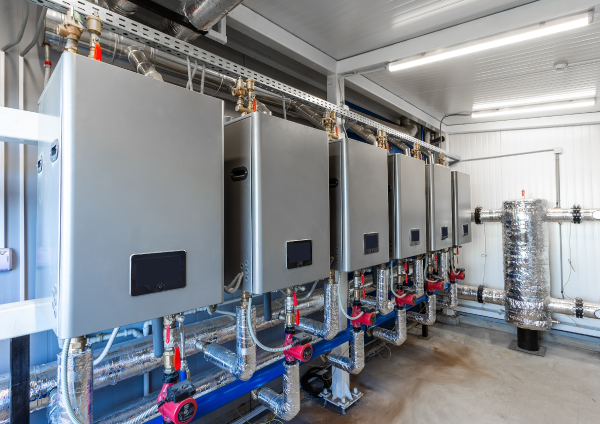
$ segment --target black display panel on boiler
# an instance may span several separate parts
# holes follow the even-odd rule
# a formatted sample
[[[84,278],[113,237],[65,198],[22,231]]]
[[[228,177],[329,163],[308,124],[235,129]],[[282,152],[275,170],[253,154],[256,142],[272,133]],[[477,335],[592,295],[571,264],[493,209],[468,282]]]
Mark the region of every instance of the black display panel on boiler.
[[[298,241],[291,241],[287,242],[287,269],[291,269],[306,266],[312,264],[312,240],[300,240]]]

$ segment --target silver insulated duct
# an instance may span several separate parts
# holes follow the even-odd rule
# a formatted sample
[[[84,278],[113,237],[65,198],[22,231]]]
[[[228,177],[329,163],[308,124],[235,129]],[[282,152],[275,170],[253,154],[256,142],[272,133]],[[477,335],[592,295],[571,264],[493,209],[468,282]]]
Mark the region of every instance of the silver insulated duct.
[[[436,299],[436,295],[427,295],[427,302],[426,313],[424,314],[419,313],[411,311],[407,312],[407,318],[410,320],[422,325],[427,325],[429,326],[434,324],[436,319],[436,306],[437,304]]]
[[[301,330],[324,339],[329,340],[333,339],[337,334],[339,330],[339,318],[338,305],[337,284],[332,277],[324,286],[324,294],[325,298],[324,303],[324,322],[320,322],[307,318],[300,318],[299,323],[296,327]]]
[[[283,392],[280,394],[275,393],[271,388],[264,388],[259,390],[257,397],[261,404],[266,407],[278,417],[286,421],[293,419],[298,413],[300,409],[300,392],[299,369],[299,362],[295,361],[292,363],[284,362],[283,387]]]
[[[393,311],[395,303],[389,299],[389,271],[384,268],[377,270],[377,288],[376,297],[366,296],[361,302],[366,305],[374,306],[380,314],[384,316],[389,314]]]
[[[402,345],[406,341],[407,335],[407,319],[406,310],[403,308],[396,308],[395,330],[389,330],[378,327],[373,329],[373,336],[378,339],[392,344],[398,346]]]
[[[334,367],[355,375],[360,373],[364,367],[365,363],[364,338],[364,331],[351,331],[351,352],[349,357],[344,356],[334,353],[329,353],[326,357],[328,362]]]
[[[546,331],[550,329],[551,321],[551,314],[548,307],[550,300],[550,279],[548,255],[548,242],[547,225],[545,221],[547,210],[545,201],[540,199],[523,199],[514,201],[504,201],[503,206],[502,225],[504,281],[505,285],[505,321],[520,328]]]

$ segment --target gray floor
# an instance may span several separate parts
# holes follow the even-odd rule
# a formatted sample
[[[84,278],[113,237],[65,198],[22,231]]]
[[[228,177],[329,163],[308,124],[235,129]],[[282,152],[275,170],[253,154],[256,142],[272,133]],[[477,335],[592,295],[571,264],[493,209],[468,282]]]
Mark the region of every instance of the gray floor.
[[[391,348],[391,357],[387,349],[369,361],[361,374],[352,378],[352,384],[365,393],[363,399],[343,416],[331,407],[324,408],[322,403],[309,400],[303,403],[301,413],[290,423],[361,423],[365,424],[386,423],[509,423],[513,424],[562,423],[600,423],[600,357],[598,353],[544,342],[547,347],[546,356],[542,358],[512,351],[506,348],[515,336],[502,332],[465,325],[454,327],[436,324],[429,332],[433,337],[426,341],[410,335],[405,345]]]

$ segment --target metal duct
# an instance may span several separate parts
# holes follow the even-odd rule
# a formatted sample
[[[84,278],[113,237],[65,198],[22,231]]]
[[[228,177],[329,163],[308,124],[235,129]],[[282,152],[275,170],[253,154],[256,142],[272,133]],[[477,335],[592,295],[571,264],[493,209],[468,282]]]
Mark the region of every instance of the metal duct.
[[[505,302],[505,293],[503,290],[499,290],[481,287],[456,284],[458,298],[468,300],[500,305],[504,306]]]
[[[149,61],[144,53],[138,47],[134,46],[129,46],[124,50],[126,51],[128,60],[133,65],[137,72],[145,76],[161,81],[163,81],[162,77],[155,68],[153,64]]]
[[[550,300],[550,277],[548,259],[548,244],[547,225],[544,221],[547,211],[545,201],[540,199],[523,199],[515,201],[505,201],[503,205],[502,231],[503,245],[503,255],[505,294],[505,321],[520,328],[546,331],[550,329],[551,315],[548,308]]]
[[[295,360],[293,363],[284,362],[283,387],[283,392],[280,394],[275,393],[271,388],[263,388],[258,391],[258,399],[260,403],[266,407],[278,417],[286,421],[293,419],[298,413],[300,409],[300,392],[299,369],[299,362]]]
[[[548,210],[546,216],[546,220],[550,222],[569,222],[578,223],[590,221],[596,221],[600,220],[600,210],[590,209],[561,209],[556,208]]]
[[[389,289],[390,285],[389,280],[389,271],[385,269],[377,269],[377,290],[376,297],[366,296],[361,300],[364,304],[374,306],[381,315],[388,315],[394,310],[395,302],[389,300]]]
[[[355,375],[360,373],[364,367],[365,363],[364,338],[364,331],[351,331],[351,343],[350,356],[348,357],[340,355],[336,353],[330,353],[326,355],[327,361],[334,367]]]
[[[240,4],[243,0],[195,0],[191,1],[183,1],[178,12],[185,16],[194,27],[201,31],[208,31],[232,10]],[[165,20],[163,24],[164,32],[172,37],[188,42],[190,42],[202,35],[170,20]]]
[[[407,318],[406,311],[404,307],[400,308],[396,308],[395,330],[389,330],[377,327],[373,329],[373,336],[378,339],[392,344],[396,346],[400,346],[406,341],[407,335]]]
[[[256,370],[256,347],[249,333],[248,326],[248,312],[246,307],[236,306],[236,353],[218,344],[207,344],[203,342],[198,342],[196,346],[199,350],[204,351],[204,356],[207,360],[220,368],[225,370],[231,374],[239,380],[246,381],[250,379]],[[256,326],[256,309],[253,307],[251,320],[253,328]]]
[[[437,299],[437,306],[441,308],[448,309],[455,309],[458,305],[458,298],[457,285],[454,281],[448,284],[448,291],[440,293],[438,294],[447,297],[447,300]]]
[[[584,318],[591,318],[600,319],[600,304],[585,302],[581,298],[569,299],[561,299],[551,298],[548,306],[550,313],[558,313],[568,315],[578,316]]]
[[[501,222],[502,218],[502,210],[482,210],[481,208],[477,208],[471,212],[471,221],[477,224],[481,224],[487,222]]]
[[[128,0],[108,0],[108,7],[110,10],[123,16],[129,16],[134,14],[138,9],[137,5]]]
[[[427,325],[429,326],[434,324],[436,319],[436,295],[427,295],[427,307],[426,314],[421,314],[416,312],[410,311],[407,312],[407,318],[410,320],[422,325]]]
[[[140,375],[153,370],[162,365],[161,358],[155,358],[152,336],[144,337],[115,345],[102,362],[94,367],[93,385],[95,390],[111,385],[132,377]],[[210,343],[224,344],[235,339],[236,327],[233,316],[218,316],[186,326],[186,340],[185,345],[186,355],[190,356],[198,353],[195,344],[199,341]],[[57,362],[30,367],[30,413],[45,408],[48,404],[48,397],[51,389],[56,387],[57,369]],[[268,321],[263,318],[263,306],[256,307],[256,332],[281,324],[277,316],[284,311],[283,299],[272,302],[273,319]],[[10,378],[8,374],[0,375],[0,424],[7,423],[9,418],[10,396]],[[322,309],[324,302],[324,294],[322,289],[316,289],[310,299],[299,301],[297,308],[302,316],[309,315]]]
[[[69,396],[72,407],[76,415],[83,424],[92,424],[93,420],[93,371],[92,348],[89,344],[82,352],[69,352],[67,359],[67,371],[69,386]],[[59,364],[57,372],[58,380],[58,387],[52,390],[47,414],[48,424],[72,424],[72,420],[65,410],[64,399],[64,394],[61,389],[61,371],[62,365],[59,358]]]
[[[425,288],[423,264],[423,260],[419,259],[419,260],[415,259],[413,262],[413,276],[412,276],[415,288],[415,294],[417,298],[424,296],[425,292]]]
[[[362,138],[369,143],[373,145],[377,145],[377,143],[376,136],[369,130],[358,124],[353,124],[353,125],[349,127],[349,128]]]
[[[320,322],[307,318],[300,318],[299,323],[296,327],[301,330],[324,339],[329,340],[333,339],[339,331],[339,317],[337,288],[337,284],[333,278],[331,282],[327,282],[324,286],[324,322]]]
[[[293,101],[289,104],[301,117],[307,120],[318,128],[324,130],[325,128],[322,122],[323,115],[319,112],[314,111],[309,107],[303,104]]]

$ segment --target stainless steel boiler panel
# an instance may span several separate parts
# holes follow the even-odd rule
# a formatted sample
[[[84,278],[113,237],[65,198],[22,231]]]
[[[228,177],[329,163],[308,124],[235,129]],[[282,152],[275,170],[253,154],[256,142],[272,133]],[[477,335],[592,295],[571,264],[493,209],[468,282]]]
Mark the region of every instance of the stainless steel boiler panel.
[[[243,273],[243,290],[257,294],[268,292],[321,279],[329,276],[329,216],[327,134],[323,131],[261,113],[252,113],[225,123],[225,282],[231,282],[239,272]]]
[[[59,338],[75,337],[208,305],[223,302],[223,126],[223,101],[203,95],[72,53],[64,53],[39,101],[41,139],[38,149],[37,239],[36,244],[36,298],[53,297],[53,309],[49,317]]]
[[[426,212],[425,162],[402,154],[388,155],[388,185],[390,240],[390,258],[397,259],[402,259],[426,253],[427,249],[426,234],[427,217]]]
[[[472,241],[471,226],[471,200],[470,175],[457,171],[451,171],[452,187],[452,205],[453,227],[453,246],[461,246]]]
[[[428,251],[436,251],[452,247],[453,242],[452,227],[452,201],[451,178],[451,171],[447,167],[436,164],[427,164],[425,168],[426,182],[427,216],[427,239]]]
[[[389,262],[389,237],[387,183],[387,151],[362,142],[350,139],[342,139],[329,144],[329,161],[331,224],[331,252],[334,258],[331,269],[347,272]]]

